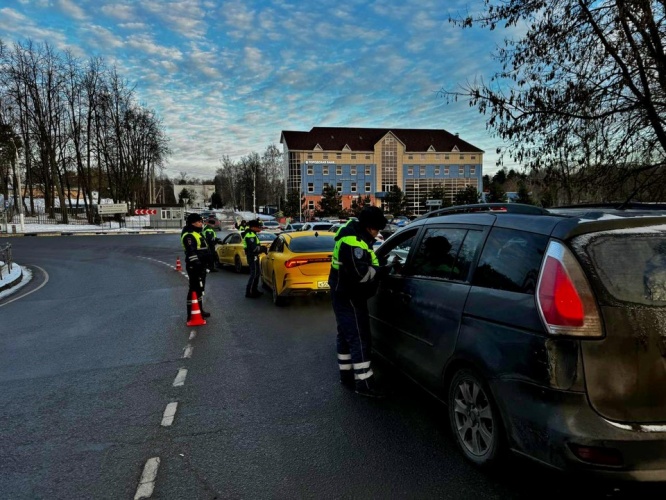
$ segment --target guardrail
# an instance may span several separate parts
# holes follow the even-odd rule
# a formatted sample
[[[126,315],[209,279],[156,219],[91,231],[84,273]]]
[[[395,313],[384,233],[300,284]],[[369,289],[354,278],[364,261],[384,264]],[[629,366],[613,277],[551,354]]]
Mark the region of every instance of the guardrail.
[[[6,274],[11,273],[13,265],[12,255],[11,248],[11,244],[7,243],[4,247],[0,247],[0,280],[3,276],[3,272]]]

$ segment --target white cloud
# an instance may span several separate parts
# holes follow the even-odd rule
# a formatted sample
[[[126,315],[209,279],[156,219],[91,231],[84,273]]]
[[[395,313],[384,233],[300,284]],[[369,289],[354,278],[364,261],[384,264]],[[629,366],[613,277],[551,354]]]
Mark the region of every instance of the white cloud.
[[[58,4],[61,10],[68,15],[73,18],[80,21],[88,18],[84,10],[71,0],[58,0]]]

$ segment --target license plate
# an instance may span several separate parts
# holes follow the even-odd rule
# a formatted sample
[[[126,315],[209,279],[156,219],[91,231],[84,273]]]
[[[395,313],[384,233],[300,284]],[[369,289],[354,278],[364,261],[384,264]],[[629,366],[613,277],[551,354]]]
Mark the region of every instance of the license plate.
[[[317,284],[318,288],[323,289],[328,289],[330,288],[328,282],[326,281],[318,281]]]

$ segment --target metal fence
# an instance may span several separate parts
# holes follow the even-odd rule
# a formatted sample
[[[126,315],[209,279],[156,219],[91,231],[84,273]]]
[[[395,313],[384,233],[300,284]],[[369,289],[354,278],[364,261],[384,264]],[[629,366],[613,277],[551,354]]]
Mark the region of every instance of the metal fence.
[[[0,247],[0,280],[5,275],[11,273],[13,265],[12,255],[11,248],[11,244],[7,243],[4,247]]]

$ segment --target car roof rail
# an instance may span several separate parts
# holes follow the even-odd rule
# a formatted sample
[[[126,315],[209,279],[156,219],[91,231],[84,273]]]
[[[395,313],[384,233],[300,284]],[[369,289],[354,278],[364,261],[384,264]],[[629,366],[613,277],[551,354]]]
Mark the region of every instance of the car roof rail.
[[[541,215],[550,215],[548,210],[531,205],[516,203],[482,203],[478,204],[459,205],[435,210],[427,213],[417,219],[465,213],[509,213],[518,214]]]
[[[666,203],[650,202],[633,202],[618,202],[596,203],[584,203],[572,205],[565,205],[553,207],[551,208],[555,210],[560,209],[602,209],[625,210],[657,210],[662,211],[666,210]]]

